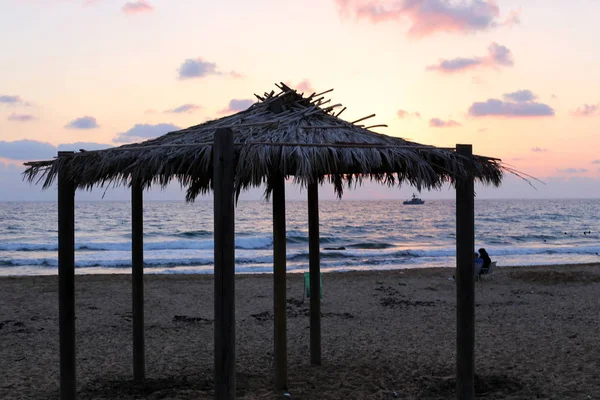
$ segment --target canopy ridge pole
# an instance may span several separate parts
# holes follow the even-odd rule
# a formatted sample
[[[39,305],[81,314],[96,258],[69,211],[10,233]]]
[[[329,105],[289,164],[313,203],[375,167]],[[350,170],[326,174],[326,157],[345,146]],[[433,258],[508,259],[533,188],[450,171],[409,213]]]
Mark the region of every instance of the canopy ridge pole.
[[[132,208],[132,315],[133,337],[133,370],[134,380],[141,381],[145,379],[145,350],[144,317],[144,275],[143,232],[143,188],[141,182],[135,181],[131,184]]]
[[[377,125],[373,125],[365,127],[365,129],[369,129],[377,127],[388,127],[388,125],[384,124],[375,124]]]
[[[58,267],[59,321],[60,375],[60,400],[75,400],[77,395],[76,380],[76,337],[75,314],[75,240],[74,236],[75,222],[75,186],[68,173],[68,166],[61,162],[58,173]],[[74,152],[58,152],[58,158],[66,162],[65,158],[71,156]]]
[[[310,359],[312,365],[321,365],[321,310],[320,291],[321,293],[320,248],[319,215],[318,184],[316,181],[308,184],[307,190],[308,202],[308,218],[309,240],[309,265],[310,307]]]
[[[213,148],[214,217],[214,330],[215,400],[234,400],[236,396],[236,359],[235,336],[235,236],[234,177],[235,173],[233,143],[233,133],[231,129],[219,129],[215,134],[215,144]]]
[[[376,116],[376,114],[373,114],[366,116],[351,122],[349,123],[353,125],[364,120],[369,119]]]
[[[331,89],[326,90],[322,92],[314,94],[314,96],[320,96],[324,94],[329,93],[335,90],[333,89],[335,88],[331,88]]]
[[[457,144],[457,153],[465,157],[465,178],[457,181],[456,186],[456,239],[457,257],[456,280],[457,304],[457,348],[456,371],[456,395],[458,400],[472,400],[474,396],[474,373],[475,369],[474,352],[475,326],[474,262],[473,263],[474,248],[474,187],[472,153],[472,145]]]
[[[278,174],[272,177],[273,181],[273,192],[272,196],[273,206],[273,224],[274,276],[274,356],[275,378],[275,386],[277,390],[287,390],[287,347],[286,292],[287,288],[286,277],[286,232],[285,209],[285,180],[283,174]]]
[[[338,113],[333,116],[336,117],[336,118],[340,116],[338,115],[341,115],[343,111],[344,112],[347,108],[348,107],[343,107],[343,109],[338,112]]]

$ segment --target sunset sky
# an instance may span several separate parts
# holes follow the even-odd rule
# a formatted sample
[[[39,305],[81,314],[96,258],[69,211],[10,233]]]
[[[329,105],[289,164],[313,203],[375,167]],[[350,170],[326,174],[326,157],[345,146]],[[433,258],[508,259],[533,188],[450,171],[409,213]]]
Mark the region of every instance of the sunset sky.
[[[44,192],[21,181],[22,161],[53,158],[59,149],[92,149],[139,141],[244,109],[252,103],[253,95],[276,89],[274,82],[285,82],[307,93],[335,88],[330,97],[348,108],[343,117],[350,120],[376,113],[372,121],[390,126],[377,131],[440,147],[472,142],[476,153],[496,157],[545,182],[534,188],[509,176],[501,189],[479,190],[485,198],[600,197],[600,41],[600,2],[589,0],[566,1],[558,0],[411,0],[195,1],[151,0],[0,0],[0,200],[55,199],[56,191]],[[398,190],[369,186],[353,196],[357,198],[403,198],[413,191],[409,187]],[[183,199],[176,187],[154,195],[158,198]],[[453,198],[451,190],[422,195],[431,198]],[[103,191],[93,194],[83,198],[101,198]]]

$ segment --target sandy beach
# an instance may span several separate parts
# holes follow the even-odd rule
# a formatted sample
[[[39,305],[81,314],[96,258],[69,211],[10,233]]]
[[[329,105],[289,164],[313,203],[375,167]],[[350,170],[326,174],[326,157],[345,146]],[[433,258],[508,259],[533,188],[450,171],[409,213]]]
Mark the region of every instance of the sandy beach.
[[[302,275],[288,274],[288,311],[289,391],[293,399],[454,399],[455,339],[455,283],[448,280],[452,269],[414,269],[398,271],[333,273],[323,275],[323,366],[313,368],[309,363],[308,302],[302,303]],[[500,268],[491,282],[476,282],[476,392],[487,399],[600,399],[600,343],[598,339],[598,311],[600,307],[600,265]],[[130,276],[124,275],[89,275],[76,277],[78,390],[80,399],[212,399],[213,333],[212,275],[150,275],[146,277],[146,349],[148,382],[143,386],[132,384]],[[57,399],[59,375],[57,277],[0,278],[0,399]],[[272,275],[238,275],[237,280],[237,327],[238,397],[246,399],[276,398],[280,394],[272,390]]]

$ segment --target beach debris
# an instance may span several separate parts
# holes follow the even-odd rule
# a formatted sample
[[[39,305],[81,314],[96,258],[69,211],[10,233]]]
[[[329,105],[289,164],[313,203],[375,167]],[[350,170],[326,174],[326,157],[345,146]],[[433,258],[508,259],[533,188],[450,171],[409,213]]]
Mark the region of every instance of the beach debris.
[[[387,295],[398,295],[402,296],[398,290],[391,286],[388,286],[386,287],[382,285],[380,286],[375,288],[375,291],[379,291],[382,292]]]
[[[251,317],[255,318],[257,320],[262,322],[265,321],[273,320],[273,316],[269,311],[265,311],[260,313],[255,314],[251,314]]]
[[[184,322],[188,323],[201,322],[211,323],[214,321],[211,319],[209,319],[201,317],[191,317],[183,315],[175,315],[173,318],[173,322]]]
[[[399,396],[397,392],[396,391],[392,391],[394,392],[392,393],[394,397],[394,398],[398,398]]]
[[[130,322],[132,321],[132,312],[130,311],[128,311],[121,314],[122,313],[114,313],[114,315],[119,316],[125,320],[125,321]]]
[[[394,298],[392,297],[388,297],[380,299],[380,304],[383,306],[394,308],[397,306],[402,306],[406,307],[410,306],[414,307],[419,306],[432,307],[436,306],[434,301],[412,301]]]
[[[13,323],[17,321],[11,320],[3,320],[5,321],[0,321],[0,329],[2,329],[4,325],[6,325],[12,322]]]
[[[326,313],[321,313],[321,316],[324,317],[339,317],[343,319],[352,319],[356,318],[350,313],[346,312],[342,313],[337,313],[330,312]]]
[[[298,299],[292,298],[286,300],[287,304],[293,305],[297,307],[300,307],[304,305],[303,301]]]

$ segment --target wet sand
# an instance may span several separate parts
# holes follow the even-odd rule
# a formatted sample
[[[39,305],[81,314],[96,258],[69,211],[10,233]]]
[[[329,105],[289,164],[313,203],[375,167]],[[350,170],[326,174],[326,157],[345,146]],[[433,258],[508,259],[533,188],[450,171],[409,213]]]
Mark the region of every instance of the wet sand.
[[[302,275],[288,274],[288,348],[289,390],[292,399],[454,399],[456,299],[455,283],[448,280],[452,269],[415,269],[398,271],[333,273],[323,275],[322,330],[323,366],[310,366],[308,301],[302,303]],[[600,265],[520,268],[498,267],[494,280],[476,283],[476,392],[487,399],[600,399]],[[124,275],[76,276],[77,338],[77,368],[79,399],[213,399],[213,333],[213,276],[153,275],[146,276],[146,359],[148,380],[145,385],[132,384],[131,313],[130,276]],[[0,279],[0,399],[58,399],[59,378],[57,277],[19,277]],[[273,387],[272,336],[272,275],[238,275],[237,280],[237,343],[238,399],[278,399]]]

